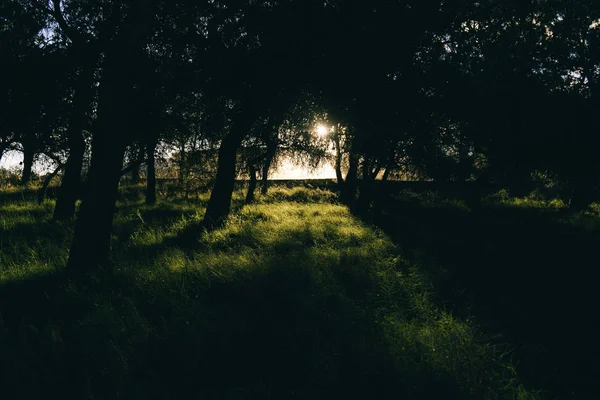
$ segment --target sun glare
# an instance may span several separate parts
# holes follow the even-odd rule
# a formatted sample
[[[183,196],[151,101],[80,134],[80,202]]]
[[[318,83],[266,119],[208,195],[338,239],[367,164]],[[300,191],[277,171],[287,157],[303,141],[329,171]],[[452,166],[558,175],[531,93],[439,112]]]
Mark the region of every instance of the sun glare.
[[[329,128],[323,125],[318,125],[316,128],[316,132],[319,137],[323,137],[329,133]]]

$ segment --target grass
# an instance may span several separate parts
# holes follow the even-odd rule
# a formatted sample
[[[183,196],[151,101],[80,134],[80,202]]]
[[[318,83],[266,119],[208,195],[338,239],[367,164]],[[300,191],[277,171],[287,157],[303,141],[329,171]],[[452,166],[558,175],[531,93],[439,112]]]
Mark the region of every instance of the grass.
[[[480,329],[498,334],[490,343],[507,343],[518,375],[526,385],[540,390],[542,399],[593,399],[597,393],[598,360],[600,355],[594,344],[598,335],[595,292],[596,288],[597,250],[600,246],[600,206],[594,203],[584,212],[570,212],[560,200],[542,199],[533,195],[522,198],[511,197],[505,191],[487,197],[475,211],[468,208],[461,200],[443,195],[410,191],[390,193],[378,199],[376,206],[381,212],[375,217],[378,224],[400,247],[405,257],[422,268],[435,288],[435,301],[461,320],[475,318]],[[432,197],[437,199],[432,207]]]
[[[234,195],[234,213],[222,229],[197,234],[195,246],[183,245],[182,237],[201,220],[208,197],[206,193],[165,201],[152,208],[143,204],[140,194],[131,188],[124,190],[115,221],[112,250],[115,278],[85,285],[64,281],[61,272],[67,257],[72,232],[70,223],[51,222],[53,199],[37,206],[26,197],[2,202],[0,240],[0,373],[6,398],[40,398],[59,394],[64,398],[279,398],[380,398],[531,399],[538,395],[520,385],[514,366],[505,354],[506,347],[499,344],[469,317],[459,318],[440,306],[425,267],[400,250],[384,232],[360,221],[326,189],[282,186],[274,188],[254,205],[241,208],[244,193],[239,189]]]

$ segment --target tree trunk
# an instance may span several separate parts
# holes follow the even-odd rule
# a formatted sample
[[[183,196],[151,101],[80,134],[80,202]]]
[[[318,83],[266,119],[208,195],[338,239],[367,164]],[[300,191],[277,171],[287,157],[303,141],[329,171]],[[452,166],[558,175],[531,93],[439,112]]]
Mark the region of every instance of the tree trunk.
[[[127,103],[132,85],[132,79],[138,67],[133,56],[133,50],[143,43],[154,16],[156,2],[137,2],[132,5],[131,11],[121,26],[120,32],[113,38],[104,54],[103,77],[99,88],[97,128],[92,144],[92,158],[85,192],[75,225],[74,236],[67,265],[67,273],[72,276],[85,277],[90,273],[109,268],[109,256],[112,225],[118,193],[118,185],[126,147],[130,140],[131,130],[127,125],[129,104]]]
[[[334,137],[334,142],[336,153],[335,166],[335,170],[337,182],[340,187],[344,182],[341,166],[342,164],[342,156],[340,140],[338,135],[336,134]]]
[[[356,195],[358,180],[359,155],[355,152],[351,150],[349,157],[349,168],[345,179],[342,188],[342,200],[348,204],[352,205],[354,203]],[[356,148],[354,145],[351,147]]]
[[[1,147],[0,145],[0,164],[1,162],[1,161],[6,150],[6,148],[3,144]]]
[[[146,204],[151,205],[156,204],[156,181],[155,160],[155,156],[156,142],[157,141],[153,140],[146,144],[147,160],[147,176],[146,199]]]
[[[273,138],[267,142],[267,149],[265,161],[262,171],[262,175],[261,194],[265,196],[268,192],[268,186],[269,184],[268,179],[268,175],[277,150],[277,142],[275,138]]]
[[[61,170],[64,168],[64,165],[59,163],[57,167],[52,173],[48,174],[44,180],[42,187],[39,189],[38,194],[38,204],[42,204],[45,198],[47,191],[48,188],[52,180],[59,172]]]
[[[141,164],[138,159],[132,167],[131,172],[131,182],[133,185],[137,185],[140,181],[140,166]]]
[[[574,211],[581,211],[586,209],[594,200],[594,191],[592,185],[592,179],[587,180],[580,177],[572,180],[570,185],[571,187],[571,196],[569,204],[569,208]]]
[[[183,143],[181,148],[179,156],[178,175],[178,182],[180,187],[183,188],[185,183],[185,143]]]
[[[72,218],[75,212],[75,205],[80,193],[82,168],[85,151],[85,142],[80,130],[76,137],[70,137],[69,140],[70,151],[69,156],[65,165],[65,169],[60,188],[59,187],[53,218],[56,220],[66,220]]]
[[[236,174],[236,159],[237,151],[243,138],[245,131],[240,129],[242,126],[234,126],[231,131],[223,140],[219,150],[216,179],[207,207],[204,219],[202,224],[207,230],[212,230],[223,225],[230,211],[232,194],[233,192]]]
[[[115,54],[106,54],[104,78],[100,88],[98,110],[98,127],[92,142],[92,157],[86,186],[75,227],[74,236],[67,265],[67,273],[73,277],[84,277],[90,273],[109,268],[110,239],[120,177],[129,130],[123,122],[127,120],[127,107],[126,100],[129,81],[129,75],[123,71],[123,62],[128,63],[126,54],[119,52]]]
[[[21,183],[24,187],[30,183],[32,175],[32,170],[35,156],[35,152],[29,144],[23,144],[23,169]]]
[[[73,218],[75,211],[75,204],[80,194],[82,170],[86,144],[82,133],[86,122],[86,112],[91,102],[94,91],[93,86],[93,77],[95,69],[95,64],[85,66],[82,70],[78,78],[77,87],[69,120],[69,125],[67,129],[67,138],[70,151],[65,167],[64,173],[58,193],[53,216],[54,220],[67,220]]]
[[[363,163],[362,174],[362,180],[358,199],[357,204],[357,208],[359,212],[363,213],[368,211],[372,197],[373,183],[374,179],[371,168],[370,163],[369,157],[365,156]]]
[[[384,173],[382,177],[382,181],[387,181],[391,172],[391,168],[388,166],[387,168],[386,166]]]
[[[125,146],[111,141],[108,135],[97,135],[93,142],[92,159],[89,174],[87,189],[81,205],[76,224],[74,237],[66,270],[72,275],[79,275],[83,273],[95,271],[102,268],[108,268],[108,264],[112,224],[118,192],[118,185],[124,154]],[[111,125],[115,130],[119,129],[116,123]]]
[[[250,179],[247,193],[245,201],[245,204],[250,204],[254,202],[255,198],[255,192],[257,185],[257,170],[255,166],[250,164],[249,169],[249,173]]]

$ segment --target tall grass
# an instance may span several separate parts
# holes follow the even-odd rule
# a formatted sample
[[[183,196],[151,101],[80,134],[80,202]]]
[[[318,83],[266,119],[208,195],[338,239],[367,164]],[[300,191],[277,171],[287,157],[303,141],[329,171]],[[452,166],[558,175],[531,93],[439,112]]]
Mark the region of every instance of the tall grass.
[[[12,201],[1,206],[0,267],[0,346],[2,357],[0,372],[8,398],[38,398],[59,392],[74,398],[279,398],[457,398],[516,399],[536,398],[521,386],[511,364],[473,321],[459,320],[435,305],[430,284],[419,266],[409,263],[386,235],[354,218],[345,206],[336,203],[335,196],[329,190],[298,188],[276,188],[255,204],[240,208],[244,193],[237,191],[234,200],[237,210],[221,230],[198,233],[192,245],[179,239],[200,222],[208,196],[204,193],[147,207],[135,192],[122,198],[115,221],[112,251],[115,278],[90,284],[55,282],[66,261],[72,226],[51,222],[52,199],[39,206],[27,201]]]

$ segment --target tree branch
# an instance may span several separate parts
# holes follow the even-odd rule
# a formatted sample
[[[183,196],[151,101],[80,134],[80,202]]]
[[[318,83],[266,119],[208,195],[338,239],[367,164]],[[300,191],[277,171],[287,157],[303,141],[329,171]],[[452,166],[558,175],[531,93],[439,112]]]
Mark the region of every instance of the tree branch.
[[[122,176],[133,170],[134,168],[138,167],[147,162],[147,159],[144,159],[136,161],[132,163],[131,163],[123,169],[121,170],[120,175],[121,176]]]

